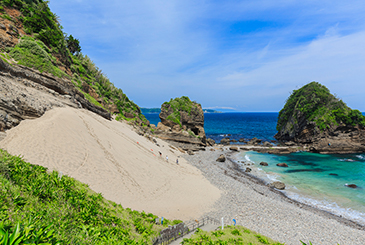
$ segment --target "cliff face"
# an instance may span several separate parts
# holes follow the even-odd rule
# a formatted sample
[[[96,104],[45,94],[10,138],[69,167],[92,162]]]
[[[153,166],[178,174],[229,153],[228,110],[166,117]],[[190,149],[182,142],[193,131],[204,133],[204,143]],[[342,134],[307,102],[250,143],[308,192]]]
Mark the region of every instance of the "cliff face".
[[[177,142],[205,146],[206,142],[206,138],[204,128],[204,114],[201,105],[195,102],[193,102],[187,97],[183,96],[183,97],[174,99],[164,103],[161,107],[161,112],[159,116],[161,120],[157,128],[157,133],[160,138]]]
[[[81,92],[75,89],[71,81],[55,77],[49,74],[43,74],[33,69],[18,65],[11,66],[0,59],[0,131],[6,130],[18,125],[22,120],[27,119],[36,118],[42,116],[46,111],[55,107],[61,107],[68,106],[76,108],[84,108],[94,112],[107,119],[111,118],[110,113],[100,107],[94,105],[87,100]]]
[[[313,152],[328,153],[340,153],[361,152],[365,152],[365,117],[357,110],[352,110],[342,101],[333,96],[326,87],[316,82],[312,82],[293,92],[287,101],[283,109],[280,111],[277,126],[278,133],[274,137],[280,141],[293,141],[300,144],[307,144]]]

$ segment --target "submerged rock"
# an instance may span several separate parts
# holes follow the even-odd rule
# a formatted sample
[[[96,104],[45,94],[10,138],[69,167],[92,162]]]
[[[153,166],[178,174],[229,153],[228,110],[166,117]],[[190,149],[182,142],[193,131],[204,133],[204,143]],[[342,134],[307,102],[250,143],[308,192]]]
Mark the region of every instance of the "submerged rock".
[[[345,184],[346,187],[352,188],[356,189],[354,188],[358,188],[359,187],[355,184]]]
[[[282,167],[287,167],[289,166],[285,163],[278,163],[277,166]]]
[[[260,162],[260,165],[263,166],[268,166],[268,163],[266,162]]]

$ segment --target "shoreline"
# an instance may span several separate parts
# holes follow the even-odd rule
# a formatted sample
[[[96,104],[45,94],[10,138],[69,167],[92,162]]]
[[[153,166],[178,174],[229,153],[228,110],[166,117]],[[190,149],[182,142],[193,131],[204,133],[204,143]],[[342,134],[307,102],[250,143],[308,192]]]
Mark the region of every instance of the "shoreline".
[[[241,174],[245,175],[246,178],[258,185],[264,186],[265,187],[269,190],[276,194],[281,196],[283,199],[289,203],[293,204],[300,208],[302,208],[323,216],[326,217],[337,220],[339,222],[356,229],[365,231],[365,225],[359,223],[350,219],[345,218],[325,210],[303,203],[292,198],[288,196],[284,193],[272,187],[269,187],[265,181],[259,177],[249,173],[244,172],[240,167],[238,163],[236,163],[233,159],[228,156],[227,159],[228,160],[234,165],[234,170],[237,171]],[[234,176],[230,176],[233,177],[234,179]]]
[[[203,174],[212,184],[221,189],[224,194],[214,205],[215,210],[205,214],[219,220],[222,216],[230,225],[232,218],[236,219],[238,224],[254,230],[275,240],[289,244],[300,244],[300,239],[304,242],[310,241],[314,244],[362,244],[365,239],[365,226],[354,221],[336,215],[324,210],[300,202],[290,198],[280,191],[267,186],[264,180],[250,173],[246,173],[241,169],[239,165],[232,157],[237,153],[229,150],[227,146],[225,147],[208,147],[205,152],[199,152],[192,156],[184,156],[191,164],[201,170]],[[228,161],[221,163],[215,161],[220,154],[224,154]],[[246,199],[242,201],[242,196]]]

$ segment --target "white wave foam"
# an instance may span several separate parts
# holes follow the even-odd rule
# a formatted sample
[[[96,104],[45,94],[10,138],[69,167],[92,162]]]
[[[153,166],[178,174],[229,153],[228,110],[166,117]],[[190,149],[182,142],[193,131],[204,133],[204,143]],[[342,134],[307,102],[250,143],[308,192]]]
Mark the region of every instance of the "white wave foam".
[[[362,160],[365,160],[365,156],[363,155],[356,155],[356,157]]]
[[[246,153],[245,158],[245,160],[249,162],[252,162],[248,155]]]
[[[329,202],[325,200],[317,200],[309,197],[305,197],[296,193],[286,191],[286,194],[291,198],[295,200],[313,207],[323,210],[327,211],[336,215],[341,216],[350,220],[352,220],[364,225],[365,225],[365,214],[355,210],[348,208],[341,207],[335,202]]]

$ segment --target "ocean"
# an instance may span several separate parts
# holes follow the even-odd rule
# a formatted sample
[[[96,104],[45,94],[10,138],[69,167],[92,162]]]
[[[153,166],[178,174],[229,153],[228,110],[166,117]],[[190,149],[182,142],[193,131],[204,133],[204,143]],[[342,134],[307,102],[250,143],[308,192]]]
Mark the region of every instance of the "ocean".
[[[240,152],[236,157],[236,161],[249,161],[255,164],[251,167],[258,169],[259,177],[268,182],[277,181],[281,181],[286,184],[286,188],[283,192],[289,197],[301,202],[330,212],[336,214],[365,225],[365,154],[328,155],[304,152],[299,152],[286,155],[280,155],[260,153],[249,151],[247,152]],[[268,141],[275,140],[276,128],[278,113],[214,113],[210,114],[205,114],[205,127],[206,136],[213,139],[218,143],[222,138],[227,137],[238,140],[242,138],[248,140],[254,137]],[[160,120],[157,114],[145,114],[146,118],[153,124],[157,125]],[[276,164],[286,162],[289,167],[285,168],[277,167]],[[258,165],[263,161],[269,163],[269,166],[265,167]],[[356,184],[358,187],[354,189],[346,186],[348,184]]]

